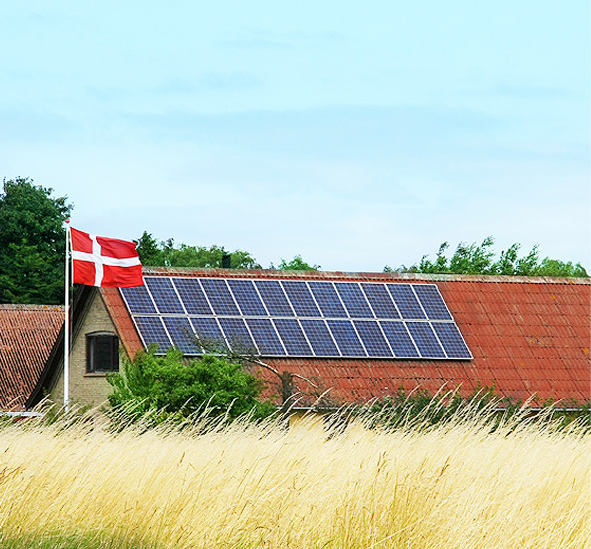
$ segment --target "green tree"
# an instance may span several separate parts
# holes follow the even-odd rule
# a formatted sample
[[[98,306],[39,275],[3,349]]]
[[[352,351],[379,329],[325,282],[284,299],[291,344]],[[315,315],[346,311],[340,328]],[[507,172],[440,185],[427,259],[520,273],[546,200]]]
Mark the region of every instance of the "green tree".
[[[131,362],[124,357],[122,373],[108,374],[107,379],[114,389],[108,400],[115,410],[127,412],[127,417],[138,418],[145,417],[147,413],[157,414],[160,419],[172,417],[183,418],[193,413],[206,412],[211,416],[227,415],[230,419],[247,414],[254,419],[260,419],[268,416],[276,410],[271,403],[260,401],[259,397],[263,386],[261,380],[244,370],[242,366],[212,355],[208,355],[192,360],[185,359],[180,351],[171,348],[165,356],[155,355],[155,345],[146,352],[140,350]]]
[[[261,267],[250,253],[239,250],[231,252],[222,247],[215,245],[208,247],[192,246],[182,243],[176,246],[173,239],[157,242],[151,234],[145,231],[140,239],[135,240],[142,265],[151,266],[183,267],[194,268],[222,268],[223,257],[229,255],[232,268],[241,269],[256,269]]]
[[[64,300],[65,239],[64,221],[69,217],[73,205],[67,203],[67,197],[52,197],[53,189],[34,185],[33,179],[17,177],[13,180],[3,180],[3,191],[0,195],[0,303],[11,303],[61,304]]]
[[[301,255],[296,255],[291,261],[287,262],[282,258],[280,263],[277,268],[278,270],[287,271],[318,271],[321,267],[318,265],[311,265],[306,262],[302,259]],[[272,264],[270,268],[274,268]]]
[[[587,271],[579,263],[565,262],[548,258],[540,260],[538,246],[534,246],[525,256],[519,256],[520,244],[516,243],[500,253],[497,260],[494,248],[494,238],[489,236],[479,245],[475,243],[470,244],[460,243],[450,258],[446,257],[446,250],[450,247],[446,241],[441,245],[434,261],[430,260],[427,255],[423,256],[419,263],[408,268],[403,266],[396,270],[396,272],[476,274],[496,275],[531,276],[588,277]],[[383,270],[390,273],[394,270],[387,266]]]

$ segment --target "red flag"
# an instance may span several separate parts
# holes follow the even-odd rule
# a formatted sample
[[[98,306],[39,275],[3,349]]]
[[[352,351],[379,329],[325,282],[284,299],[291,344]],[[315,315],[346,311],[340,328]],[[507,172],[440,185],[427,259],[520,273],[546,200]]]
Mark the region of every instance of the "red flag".
[[[142,269],[135,243],[121,240],[91,235],[75,229],[71,228],[71,233],[73,268],[73,282],[92,286],[115,287],[131,287],[143,285]]]

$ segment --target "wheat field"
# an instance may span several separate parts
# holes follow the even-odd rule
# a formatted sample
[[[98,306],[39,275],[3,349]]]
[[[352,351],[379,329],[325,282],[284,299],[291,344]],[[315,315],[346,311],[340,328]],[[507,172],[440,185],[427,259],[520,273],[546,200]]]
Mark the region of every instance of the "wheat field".
[[[237,423],[207,432],[127,429],[115,434],[97,419],[65,425],[11,425],[0,429],[0,547],[27,548],[299,548],[526,549],[591,548],[591,438],[581,430],[560,431],[541,426],[506,426],[492,432],[480,422],[452,422],[429,430],[401,429],[391,432],[354,425],[330,437],[315,420],[306,420],[288,430],[271,425],[256,426]]]

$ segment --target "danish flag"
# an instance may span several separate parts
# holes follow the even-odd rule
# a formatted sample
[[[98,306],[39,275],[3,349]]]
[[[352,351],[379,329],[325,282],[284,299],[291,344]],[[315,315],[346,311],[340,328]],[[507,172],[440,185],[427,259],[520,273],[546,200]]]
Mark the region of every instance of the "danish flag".
[[[71,228],[71,237],[73,268],[73,283],[77,283],[91,286],[114,287],[131,287],[143,285],[142,268],[135,243],[106,237],[96,236]]]

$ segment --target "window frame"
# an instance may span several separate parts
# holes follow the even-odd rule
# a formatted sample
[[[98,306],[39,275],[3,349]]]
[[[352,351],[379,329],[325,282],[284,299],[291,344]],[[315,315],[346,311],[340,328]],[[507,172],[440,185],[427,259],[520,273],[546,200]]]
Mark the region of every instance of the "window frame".
[[[117,335],[111,332],[100,331],[86,334],[86,374],[103,374],[119,372],[119,339]],[[109,357],[103,358],[96,356],[101,351],[97,347],[99,343],[104,343],[109,341]],[[100,367],[107,363],[109,367]],[[98,363],[98,368],[94,365]]]

